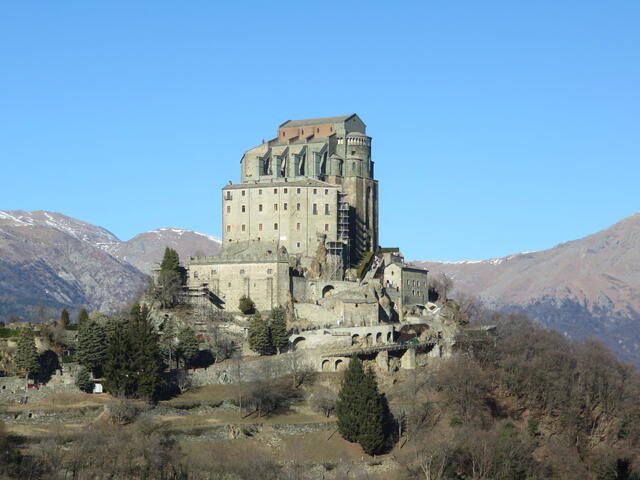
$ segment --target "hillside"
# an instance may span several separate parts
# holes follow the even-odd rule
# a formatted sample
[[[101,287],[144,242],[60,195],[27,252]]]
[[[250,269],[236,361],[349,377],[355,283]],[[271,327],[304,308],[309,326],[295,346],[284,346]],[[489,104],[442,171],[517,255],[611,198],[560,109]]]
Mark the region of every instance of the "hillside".
[[[492,307],[523,312],[542,324],[576,338],[594,335],[624,359],[640,364],[640,213],[636,213],[608,228],[584,238],[560,244],[548,250],[522,253],[500,258],[482,261],[442,262],[418,261],[413,263],[429,269],[432,276],[437,277],[443,273],[453,278],[455,292],[476,296]]]
[[[171,229],[160,229],[138,235],[124,243],[106,229],[54,212],[0,211],[0,319],[7,320],[11,314],[35,320],[38,307],[44,306],[54,310],[65,308],[76,310],[83,306],[112,313],[134,299],[146,285],[151,268],[162,256],[166,246],[175,248],[182,257],[199,253],[214,254],[221,243],[213,237],[187,230]]]

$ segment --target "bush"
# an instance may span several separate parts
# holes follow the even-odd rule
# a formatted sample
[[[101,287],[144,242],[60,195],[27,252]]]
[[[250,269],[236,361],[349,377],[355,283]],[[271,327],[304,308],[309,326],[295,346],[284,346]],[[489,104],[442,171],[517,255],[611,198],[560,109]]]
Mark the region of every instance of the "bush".
[[[310,401],[310,405],[313,411],[327,417],[331,416],[335,410],[337,398],[337,393],[330,389],[325,387],[318,387],[311,396]]]
[[[252,314],[255,310],[255,303],[248,297],[243,295],[240,299],[239,302],[239,310],[244,314]]]
[[[130,400],[122,399],[124,400],[117,400],[105,406],[105,411],[109,419],[114,423],[124,425],[134,422],[139,415],[144,410],[141,405]]]
[[[82,366],[79,370],[76,376],[75,381],[75,385],[81,390],[86,393],[90,393],[93,389],[94,383],[91,378],[89,371],[86,367]]]
[[[4,327],[0,327],[0,338],[9,338],[18,337],[20,333],[21,332],[17,329],[10,328]]]

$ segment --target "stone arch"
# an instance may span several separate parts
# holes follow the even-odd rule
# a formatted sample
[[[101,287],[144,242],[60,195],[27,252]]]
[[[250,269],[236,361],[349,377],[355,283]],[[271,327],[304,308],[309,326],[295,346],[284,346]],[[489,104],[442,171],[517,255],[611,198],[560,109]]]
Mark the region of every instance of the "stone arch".
[[[383,341],[383,336],[382,332],[378,332],[376,335],[376,338],[375,343],[377,344],[381,344]]]
[[[367,333],[365,337],[364,345],[369,346],[373,344],[373,338],[372,333]]]
[[[393,338],[392,337],[392,332],[388,332],[387,335],[387,343],[392,343]]]
[[[334,294],[335,293],[335,289],[333,285],[326,285],[322,290],[322,298],[325,298],[330,296]]]
[[[352,345],[359,345],[361,340],[360,341],[360,337],[358,334],[354,334],[353,336],[352,334]]]
[[[335,371],[341,371],[345,369],[345,364],[343,360],[341,359],[337,359],[335,362]]]
[[[304,347],[307,338],[299,336],[301,337],[296,337],[292,343],[294,349],[296,349]]]
[[[321,366],[321,371],[324,372],[330,371],[330,363],[331,363],[329,359],[326,359],[322,361]]]

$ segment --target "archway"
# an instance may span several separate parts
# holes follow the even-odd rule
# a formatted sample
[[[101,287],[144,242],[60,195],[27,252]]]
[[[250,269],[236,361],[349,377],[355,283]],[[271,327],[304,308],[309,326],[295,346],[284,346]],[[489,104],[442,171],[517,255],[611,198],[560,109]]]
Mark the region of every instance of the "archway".
[[[358,334],[354,334],[353,336],[352,334],[352,345],[359,345],[360,343],[360,338]]]
[[[296,337],[292,343],[294,349],[303,348],[306,342],[306,339],[303,337]]]
[[[321,367],[321,371],[323,372],[330,371],[330,360],[326,359],[323,361],[322,362]]]
[[[382,332],[378,332],[376,336],[376,344],[381,344],[382,342]]]
[[[367,335],[366,333],[364,344],[367,346],[369,346],[373,344],[373,340],[372,333],[368,333]]]
[[[340,371],[344,370],[345,366],[344,362],[342,359],[338,359],[335,363],[335,371]]]
[[[392,338],[392,332],[388,332],[387,335],[387,343],[391,343],[393,339]]]
[[[322,290],[322,298],[325,298],[330,296],[334,294],[335,293],[335,289],[334,286],[330,285],[326,285]]]

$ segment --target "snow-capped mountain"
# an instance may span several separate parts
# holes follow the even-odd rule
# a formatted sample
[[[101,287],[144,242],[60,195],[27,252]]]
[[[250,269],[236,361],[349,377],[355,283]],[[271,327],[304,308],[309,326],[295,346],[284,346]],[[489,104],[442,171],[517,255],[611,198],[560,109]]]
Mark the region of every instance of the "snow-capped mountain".
[[[63,308],[74,310],[84,307],[112,313],[135,299],[148,282],[147,276],[154,264],[160,262],[166,246],[176,249],[182,258],[197,254],[214,254],[220,249],[220,241],[214,237],[196,232],[171,228],[155,230],[138,235],[124,243],[106,229],[55,212],[0,211],[0,320],[6,320],[13,315],[28,319],[36,319],[35,312],[42,306],[48,307],[52,313]]]
[[[415,263],[428,269],[435,278],[443,272],[453,279],[455,291],[476,296],[491,306],[523,312],[543,324],[573,337],[597,336],[611,349],[622,357],[640,364],[640,213],[636,213],[608,228],[584,238],[563,243],[547,250],[521,253],[501,258],[482,261],[444,262],[419,261]]]

